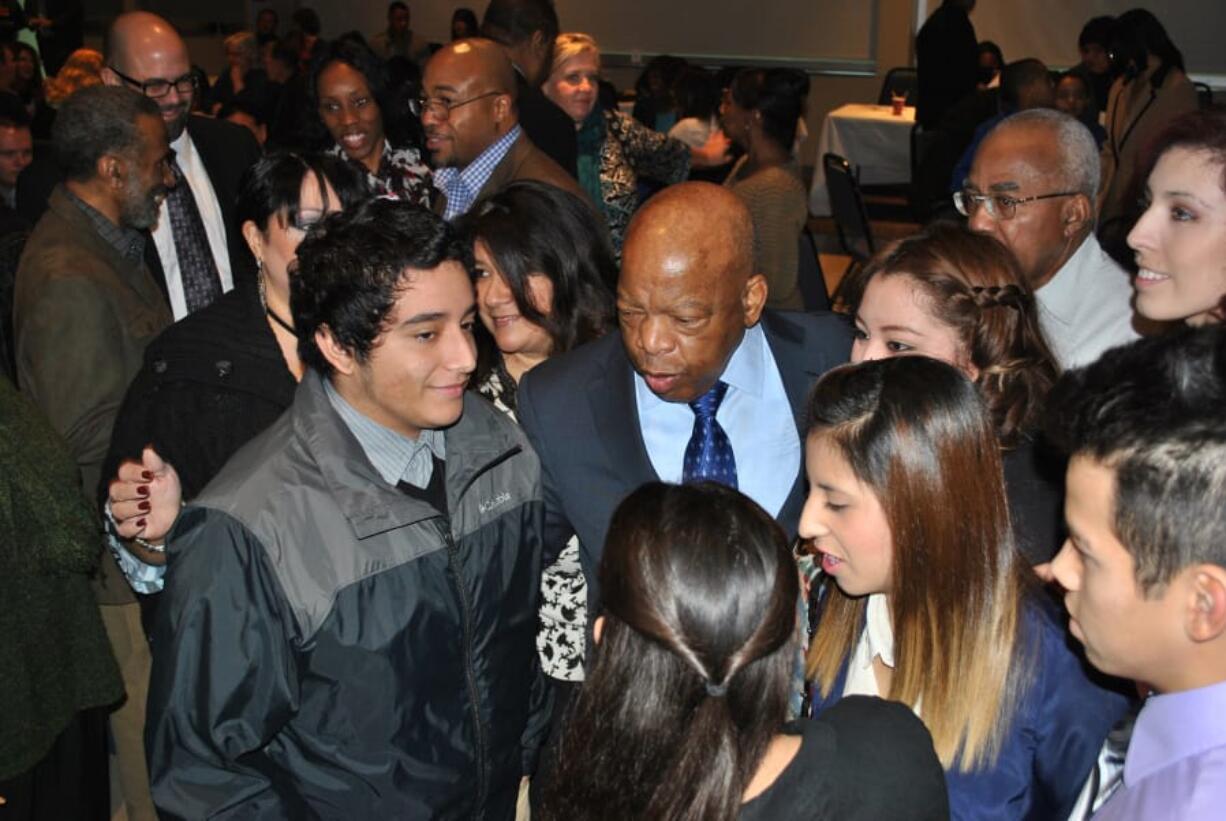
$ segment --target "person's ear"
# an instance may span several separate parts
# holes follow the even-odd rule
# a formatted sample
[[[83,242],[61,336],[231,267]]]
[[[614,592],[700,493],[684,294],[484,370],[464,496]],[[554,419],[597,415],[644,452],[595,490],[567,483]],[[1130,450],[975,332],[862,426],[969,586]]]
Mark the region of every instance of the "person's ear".
[[[358,362],[351,352],[337,341],[330,328],[326,325],[320,325],[315,332],[315,343],[323,356],[336,372],[348,376],[353,375],[357,370]]]
[[[122,80],[110,66],[103,66],[100,72],[100,77],[103,84],[110,86],[119,86],[123,84]]]
[[[264,238],[263,233],[253,220],[246,220],[241,227],[242,235],[248,246],[253,256],[258,262],[262,263],[264,255]]]
[[[1070,237],[1081,232],[1087,223],[1092,223],[1093,217],[1093,205],[1085,194],[1079,193],[1065,199],[1061,209],[1062,232],[1064,236]]]
[[[593,640],[597,645],[601,641],[605,624],[605,618],[603,615],[597,616],[593,623]]]
[[[495,109],[495,121],[500,125],[507,121],[511,114],[512,98],[510,94],[503,93],[497,96],[494,101]]]
[[[750,327],[757,323],[766,304],[768,296],[768,284],[765,276],[761,274],[754,274],[748,279],[743,290],[742,299],[745,327]]]
[[[1226,633],[1226,568],[1211,564],[1204,564],[1192,569],[1186,607],[1186,633],[1192,641],[1200,643],[1214,640]]]
[[[124,188],[127,174],[127,166],[123,157],[113,153],[104,153],[98,158],[95,168],[97,178],[103,181],[112,190]]]

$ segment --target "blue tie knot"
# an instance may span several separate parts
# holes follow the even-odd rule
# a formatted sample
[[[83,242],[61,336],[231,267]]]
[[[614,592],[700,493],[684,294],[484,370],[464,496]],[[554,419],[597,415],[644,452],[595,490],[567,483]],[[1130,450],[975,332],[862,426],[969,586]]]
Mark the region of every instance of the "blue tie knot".
[[[729,387],[727,383],[721,380],[716,383],[702,395],[688,403],[697,418],[706,421],[714,419]]]

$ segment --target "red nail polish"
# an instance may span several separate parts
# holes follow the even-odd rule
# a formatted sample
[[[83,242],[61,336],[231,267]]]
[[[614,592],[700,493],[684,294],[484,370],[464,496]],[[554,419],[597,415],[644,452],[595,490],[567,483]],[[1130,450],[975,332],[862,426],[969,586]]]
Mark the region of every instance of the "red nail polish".
[[[142,528],[146,526],[146,519],[142,518],[137,521],[137,526]]]
[[[152,473],[148,471],[142,471],[141,478],[146,481],[152,481],[153,477]]]
[[[144,485],[139,485],[136,489],[137,493],[141,496],[149,496],[149,491],[148,486]]]
[[[141,501],[138,505],[138,509],[144,511],[148,511],[152,508],[148,501]]]

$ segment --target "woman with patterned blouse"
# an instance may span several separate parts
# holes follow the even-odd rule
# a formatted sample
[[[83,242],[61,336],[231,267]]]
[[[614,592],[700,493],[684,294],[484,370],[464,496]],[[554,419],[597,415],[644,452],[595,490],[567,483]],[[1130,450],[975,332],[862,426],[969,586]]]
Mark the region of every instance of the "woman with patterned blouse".
[[[474,243],[477,305],[480,323],[476,330],[478,359],[471,385],[504,412],[515,418],[517,387],[523,374],[546,359],[602,336],[615,326],[613,295],[618,269],[590,206],[576,196],[539,181],[517,181],[479,202],[462,218],[461,227]],[[586,585],[579,561],[577,540],[572,538],[556,561],[545,569],[542,580],[542,603],[537,643],[543,669],[553,682],[571,683],[582,681],[586,622]]]
[[[719,131],[700,149],[691,149],[683,143],[650,129],[630,116],[615,109],[604,110],[597,106],[600,71],[600,52],[596,41],[585,33],[564,33],[556,38],[552,70],[543,87],[544,94],[574,119],[578,133],[579,156],[578,161],[579,182],[606,217],[615,253],[620,256],[623,233],[640,202],[639,177],[647,178],[667,185],[686,180],[691,167],[712,167],[725,163],[728,141]]]
[[[420,152],[420,126],[407,111],[407,104],[390,99],[385,66],[369,49],[353,41],[341,40],[332,44],[313,65],[308,93],[319,116],[319,124],[328,134],[320,136],[324,147],[331,141],[330,153],[346,158],[366,174],[369,187],[376,196],[390,196],[429,207],[433,193],[432,175]]]

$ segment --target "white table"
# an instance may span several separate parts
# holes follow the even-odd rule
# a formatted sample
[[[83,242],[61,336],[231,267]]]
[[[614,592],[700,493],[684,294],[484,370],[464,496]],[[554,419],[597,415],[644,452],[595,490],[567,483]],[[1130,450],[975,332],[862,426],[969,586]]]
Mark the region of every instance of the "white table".
[[[827,216],[831,214],[822,159],[826,153],[834,153],[844,157],[858,173],[860,184],[904,184],[910,182],[910,134],[915,121],[915,108],[907,105],[900,116],[893,115],[891,106],[885,106],[853,103],[845,105],[829,113],[825,119],[818,142],[808,208],[814,216]]]

